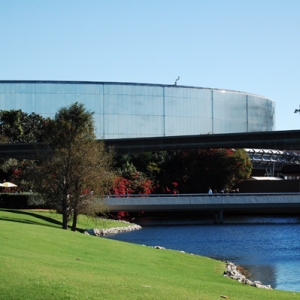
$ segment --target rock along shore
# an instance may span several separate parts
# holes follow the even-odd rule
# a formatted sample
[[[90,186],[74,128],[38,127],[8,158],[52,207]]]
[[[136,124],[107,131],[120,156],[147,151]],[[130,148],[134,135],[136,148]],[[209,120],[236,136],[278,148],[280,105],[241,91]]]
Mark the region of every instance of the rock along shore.
[[[239,271],[237,266],[232,263],[227,261],[226,264],[226,271],[224,272],[224,276],[229,277],[240,282],[244,284],[247,284],[258,288],[271,289],[273,288],[269,285],[264,285],[259,281],[252,281],[247,278]]]
[[[100,237],[101,236],[105,236],[112,235],[120,233],[128,232],[142,229],[142,227],[136,224],[134,224],[127,226],[119,227],[104,229],[98,229],[96,228],[92,229],[88,229],[84,231],[84,234],[96,236]],[[131,224],[131,223],[124,221],[117,221],[120,222],[127,223]]]

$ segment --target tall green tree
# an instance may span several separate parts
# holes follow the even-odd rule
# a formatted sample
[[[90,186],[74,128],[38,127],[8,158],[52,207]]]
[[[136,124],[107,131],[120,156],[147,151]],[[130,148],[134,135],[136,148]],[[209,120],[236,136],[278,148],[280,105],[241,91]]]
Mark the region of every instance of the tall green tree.
[[[34,176],[34,186],[35,190],[46,197],[51,204],[62,212],[63,221],[62,228],[67,230],[69,221],[73,218],[72,230],[76,230],[77,218],[79,213],[94,214],[104,207],[97,205],[97,198],[102,197],[109,189],[112,185],[114,174],[111,165],[112,165],[113,155],[112,151],[107,152],[103,143],[95,140],[94,129],[93,113],[86,110],[83,104],[75,103],[69,107],[65,107],[59,110],[53,120],[48,120],[46,131],[46,139],[48,147],[53,151],[51,156],[40,157],[41,161],[41,165],[33,172]]]
[[[45,137],[45,132],[46,120],[40,115],[33,113],[29,114],[21,111],[22,110],[2,110],[0,113],[0,143],[31,143],[42,142]],[[30,189],[30,183],[26,177],[22,176],[26,165],[31,164],[29,160],[11,158],[9,159],[0,159],[0,178],[11,181],[17,184],[20,190],[26,190]]]
[[[46,123],[46,120],[41,116],[33,112],[30,114],[23,112],[20,110],[2,110],[0,113],[0,136],[2,136],[2,142],[19,143],[42,142],[45,136],[44,132]]]

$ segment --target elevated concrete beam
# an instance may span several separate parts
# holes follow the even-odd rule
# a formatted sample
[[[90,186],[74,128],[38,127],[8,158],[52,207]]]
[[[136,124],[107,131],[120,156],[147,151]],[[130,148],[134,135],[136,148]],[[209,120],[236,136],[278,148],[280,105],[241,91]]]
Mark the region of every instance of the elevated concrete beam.
[[[118,154],[136,153],[146,151],[158,151],[167,150],[190,149],[221,148],[246,148],[267,149],[290,150],[300,150],[300,130],[295,130],[291,131],[252,132],[245,133],[213,134],[190,136],[155,137],[141,138],[111,139],[103,140],[107,147],[113,146]],[[16,143],[14,144],[0,144],[0,158],[35,158],[36,147],[43,151],[45,145],[42,143],[33,144],[29,143]]]
[[[146,138],[114,139],[104,140],[106,146],[114,146],[116,150],[119,154],[143,152],[144,151],[158,151],[165,150],[188,149],[222,148],[246,148],[292,150],[296,150],[300,149],[300,130],[294,130],[292,131],[253,132],[243,133],[219,134],[214,134],[187,136],[157,137]]]

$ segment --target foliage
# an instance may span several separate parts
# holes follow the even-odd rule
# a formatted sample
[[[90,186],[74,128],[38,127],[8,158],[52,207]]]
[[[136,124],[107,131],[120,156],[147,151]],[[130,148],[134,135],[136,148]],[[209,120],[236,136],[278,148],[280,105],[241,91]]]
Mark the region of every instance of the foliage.
[[[21,162],[18,160],[14,158],[10,158],[6,160],[2,160],[0,166],[1,173],[1,177],[7,181],[11,181],[10,179],[13,177],[17,177],[19,173],[19,170]]]
[[[46,120],[41,116],[34,113],[28,114],[19,110],[2,110],[0,113],[0,141],[3,143],[26,143],[41,142],[44,140],[45,134]],[[11,158],[6,160],[0,159],[0,177],[4,180],[13,182],[18,185],[20,191],[29,191],[31,186],[26,177],[22,176],[24,169],[27,164],[32,164],[33,162],[26,160],[20,160]]]
[[[0,165],[0,176],[3,180],[15,183],[18,186],[17,191],[20,192],[30,192],[32,189],[32,184],[30,181],[30,173],[37,162],[30,160],[20,160],[13,158],[9,158],[11,159],[3,160],[3,161]]]
[[[28,197],[28,206],[32,208],[45,208],[47,207],[47,203],[45,199],[43,198],[41,194],[31,193],[26,193]]]
[[[151,194],[156,185],[156,177],[160,174],[162,165],[168,152],[164,151],[159,151],[157,152],[144,152],[135,154],[127,155],[122,155],[116,156],[114,162],[114,166],[118,175],[115,179],[111,192],[114,194]]]
[[[30,114],[25,113],[20,110],[2,110],[0,113],[0,136],[2,136],[2,142],[19,143],[42,142],[44,138],[44,133],[46,121],[43,117],[33,112]]]
[[[20,209],[24,209],[35,208],[37,209],[46,208],[46,201],[40,196],[42,195],[31,193],[15,193],[5,192],[0,194],[0,207],[5,208]]]
[[[118,157],[115,163],[119,176],[115,181],[113,191],[115,194],[138,193],[155,193],[159,194],[164,193],[169,193],[173,194],[182,193],[192,193],[207,192],[209,187],[217,190],[226,189],[231,189],[241,180],[247,178],[251,175],[252,167],[251,161],[244,149],[196,149],[194,150],[186,150],[154,152],[148,152],[137,154]],[[151,181],[151,186],[147,184]]]
[[[157,176],[161,172],[161,168],[168,154],[166,151],[159,151],[155,152],[144,152],[128,155],[120,155],[116,157],[114,164],[116,169],[121,170],[127,166],[128,164],[132,164],[138,171],[143,173],[145,177],[149,178],[150,180],[154,181]]]
[[[60,109],[53,120],[49,120],[46,130],[47,134],[46,138],[48,146],[53,150],[52,156],[39,157],[41,164],[32,173],[35,191],[42,194],[57,210],[62,212],[63,218],[63,228],[67,229],[70,218],[73,218],[72,230],[76,231],[76,226],[77,218],[80,213],[85,213],[91,215],[95,215],[98,211],[103,211],[104,207],[102,203],[98,202],[97,197],[100,198],[108,191],[112,184],[113,174],[111,166],[113,156],[113,152],[106,152],[103,142],[99,142],[95,140],[93,118],[91,113],[85,110],[82,104],[75,103],[69,107]]]
[[[168,160],[165,161],[163,168],[164,172],[161,172],[161,176],[158,177],[159,184],[157,185],[156,192],[171,192],[175,189],[179,190],[180,193],[192,193],[207,192],[210,187],[214,190],[230,189],[236,185],[241,180],[247,178],[251,175],[252,167],[250,159],[247,155],[246,151],[242,149],[232,150],[234,149],[197,149],[195,150],[190,150],[174,151]]]
[[[113,194],[119,194],[117,195],[126,194],[150,194],[152,186],[152,181],[143,173],[137,170],[135,166],[132,163],[126,162],[121,168],[117,169],[118,176],[114,179],[112,190]]]

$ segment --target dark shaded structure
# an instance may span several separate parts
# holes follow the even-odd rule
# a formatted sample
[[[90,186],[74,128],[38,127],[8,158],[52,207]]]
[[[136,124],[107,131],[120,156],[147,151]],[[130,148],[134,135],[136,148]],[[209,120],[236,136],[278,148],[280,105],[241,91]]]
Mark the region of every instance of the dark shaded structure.
[[[204,135],[182,136],[161,137],[143,138],[110,139],[105,141],[106,146],[114,146],[116,150],[119,154],[153,151],[184,149],[197,149],[220,148],[248,148],[267,149],[294,150],[300,149],[300,130],[293,130],[291,131],[274,131],[252,132],[239,133],[221,134],[210,134]]]
[[[185,136],[158,137],[142,138],[110,139],[104,141],[107,147],[114,147],[118,154],[123,154],[154,151],[185,149],[197,149],[220,148],[246,148],[292,150],[300,149],[300,130],[294,130],[290,131],[249,132],[243,133],[217,134]],[[9,158],[13,157],[18,158],[33,158],[37,149],[40,151],[45,151],[43,144],[29,144],[21,143],[19,144],[0,144],[0,157],[5,158]]]

